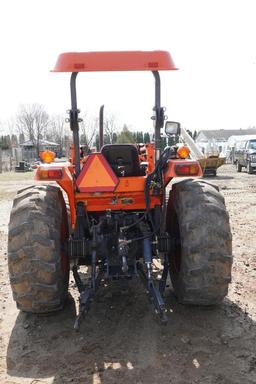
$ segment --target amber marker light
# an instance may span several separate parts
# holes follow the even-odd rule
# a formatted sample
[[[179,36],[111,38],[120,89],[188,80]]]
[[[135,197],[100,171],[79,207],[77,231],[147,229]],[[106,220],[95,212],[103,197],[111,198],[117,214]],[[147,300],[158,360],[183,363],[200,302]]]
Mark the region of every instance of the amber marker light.
[[[186,146],[181,146],[179,149],[178,147],[177,154],[181,159],[184,159],[188,157],[190,153],[190,149]]]
[[[55,153],[51,151],[44,151],[40,153],[40,159],[45,163],[52,163],[54,161],[55,157]]]

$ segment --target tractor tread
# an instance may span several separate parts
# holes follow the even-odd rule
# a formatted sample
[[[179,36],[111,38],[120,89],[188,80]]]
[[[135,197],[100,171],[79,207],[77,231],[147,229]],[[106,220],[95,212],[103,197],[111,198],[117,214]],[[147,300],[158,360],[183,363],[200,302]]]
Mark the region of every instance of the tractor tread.
[[[64,211],[64,201],[60,188],[50,185],[38,185],[25,188],[18,191],[16,198],[14,200],[10,218],[8,241],[8,262],[10,281],[14,299],[19,309],[26,312],[39,313],[45,313],[55,311],[63,307],[68,291],[68,273],[64,277],[61,268],[61,259],[60,261],[61,247],[60,230],[62,223]]]
[[[171,216],[175,213],[178,227],[181,245],[180,251],[181,257],[181,262],[179,272],[175,271],[171,267],[170,272],[174,291],[180,302],[185,304],[202,305],[212,305],[219,304],[228,293],[228,285],[231,281],[232,251],[231,245],[232,237],[229,222],[229,217],[225,205],[224,199],[219,190],[219,188],[203,180],[192,180],[190,179],[175,183],[171,191],[168,205],[169,217],[167,216],[167,230],[172,233]]]

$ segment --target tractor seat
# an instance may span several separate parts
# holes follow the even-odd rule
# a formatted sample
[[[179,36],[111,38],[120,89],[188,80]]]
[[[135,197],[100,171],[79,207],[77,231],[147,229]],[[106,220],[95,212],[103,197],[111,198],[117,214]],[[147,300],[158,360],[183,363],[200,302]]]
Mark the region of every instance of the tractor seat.
[[[115,173],[118,177],[133,176],[138,176],[145,175],[145,172],[140,166],[139,156],[137,148],[131,144],[107,144],[102,147],[101,152]]]

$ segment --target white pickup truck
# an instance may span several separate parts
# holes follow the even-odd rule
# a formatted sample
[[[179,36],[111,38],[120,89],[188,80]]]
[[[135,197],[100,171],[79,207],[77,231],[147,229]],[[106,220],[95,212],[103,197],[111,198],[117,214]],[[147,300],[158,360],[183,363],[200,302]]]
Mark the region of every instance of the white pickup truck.
[[[236,165],[237,172],[241,172],[242,168],[245,167],[246,171],[250,174],[256,172],[256,138],[255,138],[247,140],[241,141],[235,150],[234,157],[234,161]]]

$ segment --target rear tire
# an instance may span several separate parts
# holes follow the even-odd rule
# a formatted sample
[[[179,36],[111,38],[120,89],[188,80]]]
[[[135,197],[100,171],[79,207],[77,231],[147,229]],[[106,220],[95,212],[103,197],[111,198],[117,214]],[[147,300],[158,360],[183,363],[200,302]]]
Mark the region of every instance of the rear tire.
[[[238,160],[236,163],[236,168],[237,172],[241,172],[242,168],[242,167],[239,162]]]
[[[46,313],[55,311],[62,308],[66,299],[68,291],[69,271],[69,263],[67,254],[65,252],[64,245],[65,241],[68,237],[68,223],[66,207],[60,188],[50,185],[41,185],[39,186],[32,186],[18,192],[17,196],[14,200],[10,218],[8,244],[8,262],[10,281],[14,299],[19,309],[26,312],[39,313]]]
[[[219,192],[218,187],[214,186],[207,182],[202,180],[185,180],[173,185],[170,195],[167,209],[166,228],[170,235],[175,240],[173,248],[169,255],[170,273],[175,295],[176,295],[180,303],[196,305],[212,305],[219,304],[227,294],[228,290],[228,286],[231,280],[232,253],[231,234],[228,214],[226,210],[223,196]]]
[[[246,170],[248,174],[253,174],[253,169],[250,165],[250,162],[248,160]]]

